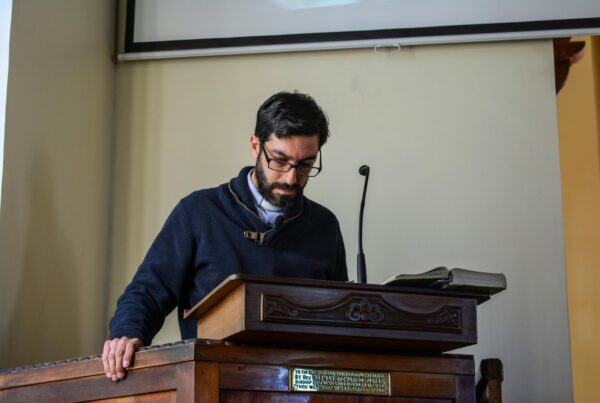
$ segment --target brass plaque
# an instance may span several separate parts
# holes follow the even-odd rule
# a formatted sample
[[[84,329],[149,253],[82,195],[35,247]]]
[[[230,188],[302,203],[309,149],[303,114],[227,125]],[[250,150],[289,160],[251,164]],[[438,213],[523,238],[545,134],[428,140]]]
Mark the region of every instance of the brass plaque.
[[[290,390],[300,392],[318,392],[341,393],[380,395],[390,396],[390,374],[386,372],[327,369],[291,367],[289,372],[290,376]]]

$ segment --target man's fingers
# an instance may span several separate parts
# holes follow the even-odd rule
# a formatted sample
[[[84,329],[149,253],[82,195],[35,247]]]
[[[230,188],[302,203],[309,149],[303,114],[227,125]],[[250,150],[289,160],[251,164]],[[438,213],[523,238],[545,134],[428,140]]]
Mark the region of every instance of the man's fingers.
[[[131,364],[135,351],[144,344],[137,338],[129,339],[127,336],[106,341],[103,349],[102,360],[106,376],[114,381],[117,381],[124,378],[126,370]]]
[[[116,375],[116,371],[115,354],[117,347],[119,339],[116,338],[111,341],[110,342],[110,346],[108,355],[108,359],[110,374],[110,376],[113,381],[117,381],[118,379]]]
[[[128,368],[132,360],[133,355],[139,346],[135,341],[139,339],[132,339],[127,343],[125,352],[123,356],[123,366],[124,368]]]
[[[122,337],[117,344],[115,355],[115,363],[116,375],[118,379],[122,379],[125,375],[123,367],[123,357],[125,353],[129,340],[127,337]]]
[[[107,340],[104,344],[103,352],[102,355],[102,359],[104,371],[107,377],[110,378],[111,376],[110,372],[110,368],[108,358],[108,356],[110,348],[110,341]]]

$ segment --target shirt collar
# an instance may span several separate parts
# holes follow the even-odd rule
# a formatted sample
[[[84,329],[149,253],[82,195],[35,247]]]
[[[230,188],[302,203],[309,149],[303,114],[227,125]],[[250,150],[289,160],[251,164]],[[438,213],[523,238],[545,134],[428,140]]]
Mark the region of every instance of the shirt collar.
[[[247,180],[250,191],[254,200],[254,204],[258,213],[260,217],[263,222],[270,225],[274,225],[277,218],[284,213],[284,209],[274,206],[267,201],[254,184],[251,178],[254,169],[251,169],[247,175]]]

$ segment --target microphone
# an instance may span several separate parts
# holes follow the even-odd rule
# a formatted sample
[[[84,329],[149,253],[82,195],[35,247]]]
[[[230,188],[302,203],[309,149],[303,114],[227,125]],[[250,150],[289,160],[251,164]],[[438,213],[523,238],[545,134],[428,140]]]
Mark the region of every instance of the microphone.
[[[369,176],[370,169],[368,165],[364,165],[359,168],[359,173],[361,176],[365,176],[365,179],[359,217],[359,251],[357,255],[357,283],[367,283],[366,264],[365,256],[363,252],[362,240],[363,224],[363,217],[365,202],[367,188]]]
[[[279,227],[284,221],[284,214],[277,216],[274,222],[274,228]]]

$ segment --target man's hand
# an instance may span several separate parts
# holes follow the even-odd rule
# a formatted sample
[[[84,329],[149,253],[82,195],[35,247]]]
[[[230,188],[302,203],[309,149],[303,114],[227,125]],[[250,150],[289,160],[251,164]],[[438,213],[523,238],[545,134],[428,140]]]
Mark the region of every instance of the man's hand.
[[[124,378],[126,369],[130,366],[134,352],[143,345],[140,339],[136,338],[129,339],[128,336],[111,340],[107,340],[104,344],[102,358],[104,369],[106,376],[116,382]]]

